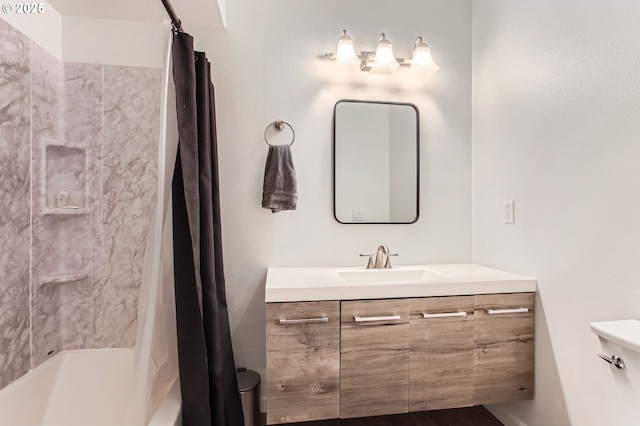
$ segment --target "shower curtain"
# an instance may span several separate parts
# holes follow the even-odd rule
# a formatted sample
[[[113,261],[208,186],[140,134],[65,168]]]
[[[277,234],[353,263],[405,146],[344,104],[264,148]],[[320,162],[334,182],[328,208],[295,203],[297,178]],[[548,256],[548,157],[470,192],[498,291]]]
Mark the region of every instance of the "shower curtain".
[[[179,141],[173,180],[173,219],[175,295],[180,381],[182,394],[184,426],[240,426],[244,424],[241,403],[237,385],[226,301],[222,249],[214,95],[210,74],[210,65],[204,53],[194,51],[192,38],[188,33],[178,32],[173,35],[173,67],[176,95]]]
[[[173,238],[171,186],[178,144],[178,133],[171,61],[172,43],[171,24],[168,19],[165,23],[167,30],[161,93],[161,120],[158,151],[158,174],[156,208],[152,218],[144,258],[140,295],[138,301],[138,331],[134,353],[133,382],[126,399],[128,403],[124,415],[123,426],[138,426],[147,425],[178,377],[178,355],[177,351],[173,257]]]

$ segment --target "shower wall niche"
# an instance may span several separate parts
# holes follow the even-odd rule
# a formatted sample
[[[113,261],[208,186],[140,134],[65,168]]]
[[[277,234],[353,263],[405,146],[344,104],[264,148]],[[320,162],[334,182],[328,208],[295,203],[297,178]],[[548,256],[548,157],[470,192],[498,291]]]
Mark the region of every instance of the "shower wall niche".
[[[160,122],[161,69],[61,62],[0,18],[0,37],[7,42],[0,46],[0,68],[4,72],[3,99],[10,103],[0,110],[1,121],[8,125],[0,127],[0,231],[0,243],[10,251],[10,257],[0,254],[0,309],[0,389],[61,350],[132,346],[135,342],[137,304],[145,246],[156,195],[158,138]]]
[[[43,145],[45,150],[43,157],[45,162],[42,189],[45,199],[41,201],[43,205],[42,214],[85,214],[88,210],[86,204],[88,185],[87,186],[88,168],[86,148],[69,146],[48,142]]]

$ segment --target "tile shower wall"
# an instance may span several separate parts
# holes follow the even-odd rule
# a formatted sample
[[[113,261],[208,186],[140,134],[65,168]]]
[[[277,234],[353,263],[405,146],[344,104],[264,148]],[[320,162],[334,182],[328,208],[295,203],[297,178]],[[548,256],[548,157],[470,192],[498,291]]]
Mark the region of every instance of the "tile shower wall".
[[[95,333],[96,343],[98,347],[131,346],[135,343],[136,328],[137,299],[141,277],[145,244],[150,225],[149,218],[156,198],[158,136],[160,124],[160,69],[104,66],[104,89],[103,206],[103,242],[100,261],[101,269],[100,280],[96,282],[96,293],[95,306],[96,312]]]
[[[155,197],[160,105],[160,69],[61,62],[0,19],[0,128],[0,364],[0,389],[60,350],[130,346],[135,344],[137,300],[146,238]]]
[[[102,66],[93,64],[63,64],[33,43],[31,56],[33,117],[32,144],[32,263],[31,267],[32,321],[32,356],[34,365],[38,365],[52,355],[62,350],[94,347],[94,282],[97,277],[96,256],[99,250],[98,237],[100,213],[100,153],[102,142]]]
[[[29,40],[0,20],[0,388],[26,372],[30,368],[29,327],[29,257],[30,229],[29,224],[30,134],[31,118],[30,113]]]

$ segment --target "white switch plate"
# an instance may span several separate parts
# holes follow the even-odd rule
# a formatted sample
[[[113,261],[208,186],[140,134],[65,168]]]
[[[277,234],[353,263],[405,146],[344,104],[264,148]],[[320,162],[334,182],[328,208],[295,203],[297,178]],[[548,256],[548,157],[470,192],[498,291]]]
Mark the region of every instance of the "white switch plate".
[[[504,223],[507,224],[514,224],[514,201],[504,201]]]

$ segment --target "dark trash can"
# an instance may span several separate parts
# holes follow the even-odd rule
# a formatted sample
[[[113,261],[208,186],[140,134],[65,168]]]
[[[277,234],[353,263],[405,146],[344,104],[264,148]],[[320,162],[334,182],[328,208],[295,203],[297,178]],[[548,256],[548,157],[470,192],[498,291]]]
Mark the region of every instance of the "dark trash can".
[[[257,372],[244,368],[238,368],[236,373],[238,385],[244,417],[244,426],[260,426],[260,376]]]

